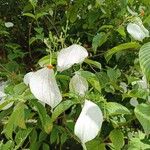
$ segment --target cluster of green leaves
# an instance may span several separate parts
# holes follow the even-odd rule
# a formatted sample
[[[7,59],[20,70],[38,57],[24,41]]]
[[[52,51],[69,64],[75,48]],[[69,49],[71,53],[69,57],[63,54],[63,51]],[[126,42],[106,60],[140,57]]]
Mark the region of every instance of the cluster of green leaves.
[[[79,96],[69,92],[69,81],[73,74],[74,70],[78,70],[81,66],[76,66],[62,73],[57,73],[56,78],[61,88],[63,96],[63,100],[52,112],[49,106],[44,106],[36,100],[28,88],[23,82],[23,77],[26,71],[36,70],[39,66],[43,67],[49,63],[51,57],[51,62],[55,67],[57,52],[61,49],[74,43],[80,43],[89,51],[89,58],[85,60],[79,72],[89,83],[90,88],[85,98],[95,102],[103,110],[104,120],[100,134],[93,140],[85,144],[88,150],[103,150],[107,149],[118,150],[122,149],[137,150],[143,150],[150,149],[150,94],[149,90],[150,70],[150,47],[149,38],[145,38],[143,42],[138,42],[132,39],[126,31],[126,27],[132,16],[128,11],[127,6],[139,14],[142,19],[145,26],[150,32],[150,4],[149,0],[90,0],[59,0],[55,1],[43,0],[21,0],[23,1],[10,0],[2,1],[0,3],[0,35],[1,36],[0,43],[1,48],[0,55],[0,80],[7,80],[7,85],[5,89],[6,97],[4,103],[0,104],[0,149],[5,150],[29,149],[34,150],[41,149],[45,150],[54,149],[82,149],[80,145],[79,141],[73,132],[75,122],[81,111],[80,105],[83,101]],[[14,23],[14,27],[10,28],[6,28],[4,23],[9,21]],[[130,101],[134,99],[138,101],[138,105],[132,105]],[[9,103],[13,104],[10,108],[4,109]],[[145,75],[146,81],[141,78]]]

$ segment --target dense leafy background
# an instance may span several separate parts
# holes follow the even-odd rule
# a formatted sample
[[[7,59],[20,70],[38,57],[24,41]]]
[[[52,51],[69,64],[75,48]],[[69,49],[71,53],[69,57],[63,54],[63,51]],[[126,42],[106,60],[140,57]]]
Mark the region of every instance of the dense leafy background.
[[[4,92],[7,93],[6,101],[0,105],[0,142],[0,149],[4,150],[25,149],[35,150],[40,149],[46,150],[53,149],[82,149],[78,141],[73,132],[74,124],[81,111],[81,107],[78,103],[82,103],[82,99],[76,95],[69,93],[68,86],[74,71],[79,69],[78,65],[62,73],[58,73],[56,77],[63,94],[63,102],[58,105],[51,114],[49,105],[45,107],[34,98],[29,89],[23,82],[23,77],[26,72],[36,70],[45,64],[49,64],[49,48],[53,54],[52,64],[56,66],[56,56],[58,51],[74,43],[80,44],[88,50],[89,54],[89,58],[85,60],[82,66],[83,70],[79,73],[87,79],[90,85],[90,89],[86,96],[86,98],[97,103],[103,111],[104,119],[103,125],[99,136],[86,144],[88,150],[118,149],[141,150],[150,149],[150,103],[149,93],[150,65],[150,47],[149,38],[145,38],[142,42],[135,41],[127,32],[126,27],[128,23],[132,20],[132,14],[128,11],[127,7],[136,12],[142,20],[145,27],[150,31],[150,1],[148,0],[59,0],[28,0],[1,0],[0,5],[0,81],[7,81],[7,85]],[[5,27],[5,22],[11,22],[15,25],[10,28]],[[136,99],[140,105],[135,106],[131,105],[131,101]],[[13,102],[13,105],[8,109],[2,110],[4,106]],[[147,79],[146,86],[142,77],[145,75]]]

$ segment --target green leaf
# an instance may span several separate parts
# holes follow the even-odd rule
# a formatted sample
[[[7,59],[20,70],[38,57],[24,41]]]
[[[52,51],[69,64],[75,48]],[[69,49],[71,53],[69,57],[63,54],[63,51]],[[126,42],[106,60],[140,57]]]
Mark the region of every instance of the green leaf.
[[[42,57],[38,62],[38,64],[42,67],[47,65],[50,64],[50,59],[50,55],[49,55]],[[51,61],[52,64],[56,64],[56,60],[57,56],[56,58],[56,53],[53,53],[52,62]]]
[[[92,46],[95,53],[98,47],[99,47],[107,41],[107,39],[108,35],[106,33],[102,32],[100,33],[95,36],[94,37],[92,42]]]
[[[96,61],[91,60],[86,58],[84,61],[86,63],[95,67],[99,69],[101,69],[101,63],[100,63]]]
[[[113,132],[112,130],[109,136],[110,140],[111,140],[113,145],[115,149],[116,150],[121,150],[121,149],[124,145],[124,136],[122,132],[120,132],[122,131],[118,129],[114,129]]]
[[[95,139],[91,141],[86,143],[87,150],[106,150],[105,146],[106,145],[99,140]]]
[[[43,32],[43,28],[39,27],[37,27],[33,29],[39,34],[42,34]]]
[[[25,105],[22,103],[18,103],[16,107],[15,107],[13,112],[9,118],[8,122],[4,130],[5,135],[9,138],[12,138],[12,134],[15,128],[18,126],[21,128],[25,129],[26,128],[25,123],[25,119],[24,119],[25,117],[24,110],[26,106],[27,105]]]
[[[50,150],[50,148],[48,144],[44,143],[43,144],[42,148],[43,146],[43,150]]]
[[[121,73],[119,69],[115,69],[117,70],[110,68],[107,69],[107,74],[110,80],[110,81],[115,82],[117,82],[117,80],[121,75]]]
[[[143,24],[148,24],[150,27],[150,15],[146,16],[144,17],[146,17],[143,22]]]
[[[66,100],[66,101],[61,102],[54,110],[52,114],[52,122],[54,122],[58,117],[58,116],[68,109],[73,105],[76,103],[70,100]]]
[[[36,37],[31,37],[29,40],[29,45],[30,45],[36,41],[37,40]]]
[[[36,129],[33,129],[30,135],[29,141],[31,142],[29,143],[33,143],[31,144],[36,143],[38,136]]]
[[[13,110],[12,106],[11,108],[4,110],[0,112],[0,120],[1,120],[6,117],[10,115],[12,112],[12,108]]]
[[[139,138],[132,138],[130,142],[129,143],[128,150],[149,150],[150,146],[149,141],[140,140]]]
[[[128,93],[125,93],[121,96],[124,98],[130,97],[134,97],[138,98],[147,99],[147,96],[149,96],[149,92],[148,91],[144,89],[138,88],[139,89],[128,90]]]
[[[110,79],[109,78],[106,73],[101,71],[101,72],[96,73],[97,76],[99,80],[101,87],[102,88],[106,87],[106,86],[109,82]]]
[[[23,143],[28,136],[32,130],[32,128],[29,128],[25,130],[19,130],[16,135],[15,137],[15,141],[17,145],[15,147],[16,150],[20,147],[21,147]]]
[[[1,104],[0,105],[0,110],[1,110],[10,103],[14,102],[14,100],[6,100]]]
[[[141,68],[147,79],[148,80],[150,80],[150,42],[149,42],[145,44],[140,48],[139,55],[139,60]]]
[[[36,20],[46,15],[48,15],[48,13],[44,12],[39,12],[41,13],[37,13],[35,16]]]
[[[114,102],[108,102],[106,106],[107,111],[109,116],[118,115],[126,114],[130,114],[130,111],[124,106],[118,103]]]
[[[36,19],[34,15],[35,14],[27,13],[23,13],[23,16],[32,17],[30,18]]]
[[[14,86],[14,90],[13,88],[15,94],[17,95],[21,95],[27,88],[27,87],[23,82],[21,83],[20,83]]]
[[[35,106],[39,115],[43,128],[44,128],[45,132],[49,134],[51,132],[53,125],[51,121],[51,119],[47,113],[45,107],[40,103],[36,100],[31,99],[33,100],[29,101]]]
[[[59,132],[57,128],[56,127],[55,125],[51,133],[50,138],[50,143],[52,144],[56,142],[59,137],[59,133],[58,135]]]
[[[5,143],[6,144],[1,143],[1,140],[0,143],[0,150],[14,150],[14,142],[10,140]]]
[[[108,50],[105,55],[105,60],[106,58],[107,62],[111,59],[112,55],[118,52],[125,50],[138,50],[140,48],[140,44],[135,42],[130,42],[128,43],[124,43],[112,48],[113,49]]]
[[[35,9],[35,8],[37,5],[38,0],[29,0],[29,1],[34,9]]]
[[[124,26],[119,26],[119,28],[117,30],[120,35],[125,38],[126,36],[126,34]]]
[[[148,104],[140,104],[139,106],[138,104],[134,110],[134,112],[137,118],[141,124],[146,134],[150,134],[150,105]]]
[[[85,78],[86,78],[86,79],[94,88],[100,92],[101,92],[101,88],[99,80],[96,75],[88,71],[79,71],[79,74]]]
[[[40,142],[41,142],[45,141],[48,135],[44,132],[41,131],[38,137],[39,141]]]
[[[78,8],[74,6],[72,6],[69,8],[69,12],[68,10],[67,15],[71,23],[73,23],[77,20]]]

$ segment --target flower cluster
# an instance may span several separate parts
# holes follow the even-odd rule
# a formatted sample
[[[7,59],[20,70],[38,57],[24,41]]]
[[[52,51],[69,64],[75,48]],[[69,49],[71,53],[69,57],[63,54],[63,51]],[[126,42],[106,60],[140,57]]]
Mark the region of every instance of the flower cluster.
[[[54,72],[53,68],[45,67],[35,72],[31,72],[27,73],[24,77],[24,83],[29,86],[32,93],[38,100],[47,104],[53,109],[54,108],[62,101],[62,96],[56,81]],[[82,144],[85,145],[86,142],[91,140],[95,138],[100,130],[102,125],[103,119],[102,111],[101,110],[98,105],[97,105],[89,100],[85,100],[81,113],[75,125],[74,132],[76,136],[80,139]],[[73,44],[73,45],[67,48],[62,49],[58,54],[57,61],[57,71],[61,72],[67,69],[68,69],[75,64],[79,64],[83,62],[84,60],[88,55],[88,54],[87,50],[83,47],[79,45],[75,44]],[[81,76],[80,76],[77,71],[70,81],[69,87],[71,92],[73,92],[79,95],[80,96],[84,97],[86,92],[88,91],[88,83],[85,78]]]

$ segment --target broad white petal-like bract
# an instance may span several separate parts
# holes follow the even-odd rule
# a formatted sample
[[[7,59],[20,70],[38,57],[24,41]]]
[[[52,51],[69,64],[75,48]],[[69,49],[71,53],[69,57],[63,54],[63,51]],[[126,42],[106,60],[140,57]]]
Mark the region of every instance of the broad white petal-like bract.
[[[148,84],[145,76],[143,76],[141,80],[134,81],[130,84],[135,85],[136,83],[139,87],[140,88],[144,89],[145,90],[150,90],[148,88]]]
[[[84,96],[85,94],[88,90],[88,84],[87,80],[83,77],[77,74],[75,74],[71,79],[69,85],[70,91],[75,93],[81,96]]]
[[[139,104],[137,100],[138,99],[134,97],[130,99],[130,104],[135,107]]]
[[[11,22],[5,22],[5,27],[9,28],[14,26],[15,25]]]
[[[57,70],[59,71],[63,71],[70,68],[71,66],[75,64],[79,64],[83,62],[86,57],[88,57],[88,53],[86,49],[83,47],[79,45],[75,44],[74,44],[70,46],[61,50],[58,54],[57,61]]]
[[[97,136],[99,131],[100,131],[102,125],[103,119],[103,115],[101,109],[94,103],[88,100],[85,100],[85,102],[80,115],[75,125],[74,132],[76,136],[80,139],[83,144],[93,139]]]
[[[127,30],[130,35],[136,40],[141,41],[146,37],[149,37],[149,32],[143,25],[141,20],[137,19],[136,19],[135,23],[129,23],[127,26]]]
[[[29,83],[29,86],[32,93],[36,98],[42,102],[43,102],[49,105],[53,108],[59,104],[61,102],[62,98],[61,94],[56,81],[53,69],[48,69],[50,68],[45,67],[29,75],[29,78],[26,79],[29,79],[27,83]]]
[[[145,37],[149,37],[149,32],[144,26],[141,19],[139,17],[135,17],[134,22],[135,23],[139,26],[144,33],[145,35]]]

